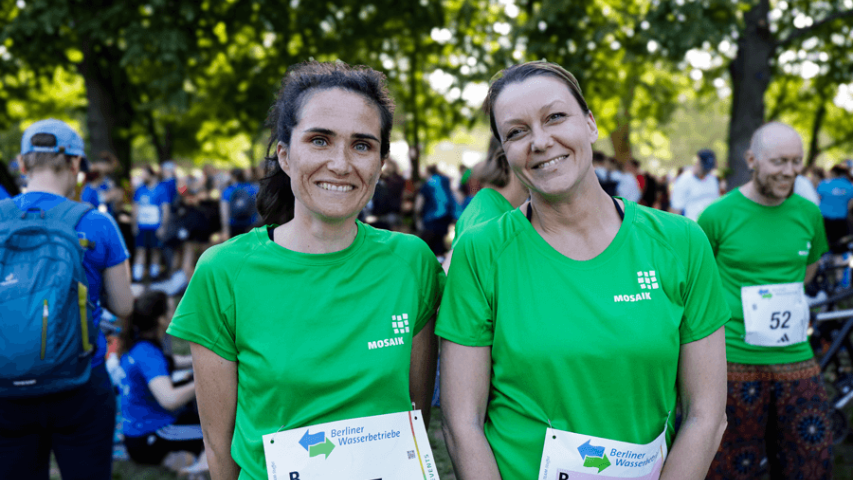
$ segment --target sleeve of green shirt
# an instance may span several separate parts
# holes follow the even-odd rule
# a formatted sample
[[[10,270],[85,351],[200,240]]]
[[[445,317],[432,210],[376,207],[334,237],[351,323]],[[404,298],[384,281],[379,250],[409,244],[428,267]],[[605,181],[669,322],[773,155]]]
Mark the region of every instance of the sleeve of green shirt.
[[[712,251],[715,257],[718,249],[718,240],[715,231],[715,218],[713,214],[716,210],[714,207],[707,207],[700,215],[697,220],[698,225],[702,228],[711,246]]]
[[[422,307],[418,314],[414,329],[414,335],[417,335],[421,330],[434,316],[441,300],[446,278],[443,269],[432,252],[425,243],[420,242],[418,253],[418,258],[420,262],[418,272],[424,272],[420,277],[422,282],[420,290],[421,291]]]
[[[225,359],[231,361],[237,361],[237,350],[235,341],[234,298],[229,270],[239,271],[240,265],[227,260],[228,254],[220,247],[213,247],[202,255],[185,293],[177,309],[167,332],[172,335],[203,346]]]
[[[810,265],[816,262],[829,250],[828,243],[822,216],[817,208],[811,209],[812,213],[812,218],[815,226],[814,230],[815,234],[812,240],[812,244],[807,261],[807,265]]]
[[[724,300],[720,277],[710,243],[702,229],[696,224],[692,222],[687,226],[687,233],[688,255],[686,261],[686,284],[682,294],[682,299],[684,303],[684,315],[680,328],[680,338],[682,344],[689,343],[706,337],[724,325],[730,318],[730,311]]]
[[[491,305],[492,293],[491,262],[479,261],[472,235],[467,235],[461,239],[454,252],[436,328],[436,335],[459,344],[469,346],[492,346],[494,335],[494,323]]]

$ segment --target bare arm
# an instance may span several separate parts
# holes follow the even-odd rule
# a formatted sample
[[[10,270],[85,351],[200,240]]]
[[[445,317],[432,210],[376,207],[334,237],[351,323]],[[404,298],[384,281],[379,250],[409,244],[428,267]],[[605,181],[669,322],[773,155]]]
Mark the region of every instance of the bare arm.
[[[815,262],[807,266],[806,272],[804,280],[804,284],[810,283],[814,278],[816,274],[818,267],[818,262]]]
[[[236,480],[240,471],[239,466],[234,461],[231,455],[231,447],[235,424],[237,401],[237,363],[226,360],[204,347],[192,342],[190,343],[195,373],[198,405],[205,446],[212,480]]]
[[[230,205],[225,201],[220,201],[220,216],[222,228],[222,241],[228,240],[230,237]]]
[[[192,400],[195,396],[195,386],[193,382],[179,387],[174,387],[170,377],[163,375],[153,379],[147,384],[157,402],[166,410],[174,411],[180,408]]]
[[[138,205],[135,201],[132,205],[132,216],[131,214],[132,220],[132,230],[134,234],[134,235],[138,234]]]
[[[435,324],[435,316],[427,324],[413,339],[410,366],[410,397],[416,408],[422,411],[425,427],[428,428],[431,415],[431,403],[435,386],[437,355],[437,342],[434,334]]]
[[[725,412],[727,392],[727,384],[724,327],[720,327],[717,331],[705,338],[681,346],[679,363],[678,380],[684,420],[662,471],[661,480],[700,480],[705,478],[713,458],[718,448],[727,424]]]
[[[174,363],[174,368],[179,369],[187,369],[192,367],[192,355],[172,355]]]
[[[491,347],[468,347],[446,340],[442,340],[441,390],[441,402],[444,421],[443,432],[457,477],[463,480],[497,480],[501,478],[493,453],[484,433],[484,424],[490,385],[491,363]]]
[[[124,262],[104,270],[103,275],[107,306],[112,313],[119,317],[126,317],[131,314],[133,306],[133,296],[130,286],[129,260],[125,260]]]
[[[160,226],[157,231],[157,236],[162,240],[164,236],[169,222],[170,212],[171,206],[165,203],[160,205],[162,219]]]

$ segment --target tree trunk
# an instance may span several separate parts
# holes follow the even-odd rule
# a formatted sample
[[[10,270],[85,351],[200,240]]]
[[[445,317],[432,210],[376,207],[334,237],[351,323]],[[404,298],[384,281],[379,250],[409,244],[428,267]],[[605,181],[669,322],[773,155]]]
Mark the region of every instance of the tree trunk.
[[[106,150],[116,155],[122,167],[121,177],[129,179],[131,164],[131,144],[129,135],[132,115],[131,104],[128,98],[130,85],[124,72],[119,66],[119,59],[111,57],[107,48],[95,49],[88,39],[81,41],[83,60],[77,67],[84,79],[87,98],[87,125],[89,137],[88,147],[89,157],[96,157]]]
[[[806,162],[805,163],[806,167],[810,167],[813,166],[821,151],[819,144],[819,135],[826,112],[826,100],[822,96],[820,99],[820,104],[815,114],[814,122],[812,128],[810,143]]]
[[[420,179],[420,159],[421,147],[419,127],[420,127],[420,118],[418,104],[418,82],[416,75],[418,64],[418,54],[416,50],[410,57],[410,69],[409,73],[410,87],[410,109],[412,116],[411,122],[407,122],[406,128],[410,134],[408,139],[409,147],[409,157],[411,168],[411,179],[413,183],[417,183]]]
[[[633,158],[631,140],[630,142],[631,122],[631,108],[633,104],[637,82],[638,75],[633,55],[625,59],[628,66],[628,83],[626,91],[620,102],[620,106],[621,110],[616,113],[617,128],[611,134],[611,140],[614,151],[614,158],[623,165]]]
[[[733,88],[732,108],[728,146],[728,164],[730,171],[727,180],[730,189],[740,186],[752,178],[745,161],[745,153],[748,149],[752,134],[764,123],[765,111],[765,94],[771,78],[771,68],[770,61],[775,51],[775,41],[769,29],[768,17],[769,9],[769,0],[760,0],[745,16],[745,28],[738,41],[737,55],[729,66]]]

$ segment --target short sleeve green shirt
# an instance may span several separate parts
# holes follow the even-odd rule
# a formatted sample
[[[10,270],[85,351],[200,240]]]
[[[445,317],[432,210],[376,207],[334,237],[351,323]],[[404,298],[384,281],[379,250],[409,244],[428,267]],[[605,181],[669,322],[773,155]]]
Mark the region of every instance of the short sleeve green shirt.
[[[489,188],[483,188],[476,194],[460,216],[455,225],[455,235],[451,246],[455,248],[461,235],[469,228],[489,220],[496,218],[513,209],[512,205],[500,193],[493,189]]]
[[[347,249],[329,254],[306,254],[289,251],[271,241],[264,226],[208,250],[201,258],[167,333],[202,345],[227,360],[237,362],[238,376],[237,408],[231,455],[242,469],[240,479],[266,480],[267,476],[261,436],[272,432],[327,422],[410,410],[409,373],[412,339],[436,313],[445,278],[440,265],[425,243],[414,236],[374,229],[359,222],[357,237]]]
[[[711,244],[724,288],[726,302],[730,308],[732,319],[726,330],[727,360],[734,363],[749,364],[771,364],[792,363],[812,359],[814,355],[808,342],[781,347],[766,347],[750,345],[744,342],[745,330],[740,287],[747,286],[803,282],[807,266],[817,261],[828,249],[821,213],[817,206],[797,195],[793,195],[777,207],[763,206],[749,199],[736,189],[709,206],[698,219]]]
[[[614,240],[599,256],[587,261],[573,261],[553,249],[535,230],[519,209],[473,228],[463,236],[454,253],[436,332],[443,338],[465,346],[491,346],[492,373],[485,431],[503,479],[536,479],[547,427],[632,443],[647,444],[661,434],[669,417],[668,442],[671,436],[676,400],[676,381],[680,346],[709,336],[729,319],[710,245],[699,227],[689,219],[625,202],[625,218]]]

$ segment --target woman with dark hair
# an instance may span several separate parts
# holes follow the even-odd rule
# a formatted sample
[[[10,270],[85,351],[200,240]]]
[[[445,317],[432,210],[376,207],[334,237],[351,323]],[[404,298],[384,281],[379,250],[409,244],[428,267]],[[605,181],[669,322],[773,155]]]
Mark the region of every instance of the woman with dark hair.
[[[258,209],[266,225],[212,248],[203,255],[168,332],[190,341],[207,454],[213,478],[267,478],[262,436],[311,425],[411,410],[413,405],[424,410],[426,421],[434,384],[436,347],[433,324],[445,277],[429,248],[415,236],[375,229],[355,220],[373,194],[384,161],[389,154],[393,109],[383,75],[369,68],[311,62],[290,68],[270,115],[272,155],[258,195]]]
[[[679,480],[705,478],[725,427],[726,376],[723,325],[729,318],[713,256],[706,236],[694,222],[608,195],[601,186],[592,165],[592,146],[599,132],[575,78],[561,66],[535,61],[505,69],[491,85],[488,100],[492,133],[501,144],[512,171],[529,190],[532,198],[518,209],[467,230],[456,246],[436,332],[442,339],[441,391],[445,436],[458,477],[466,479],[595,478],[602,471],[608,477]],[[676,400],[680,395],[684,416],[680,432],[672,442]]]
[[[455,225],[455,234],[452,243],[452,248],[456,247],[463,233],[472,227],[499,217],[505,213],[519,207],[529,196],[528,190],[511,171],[505,155],[498,140],[491,138],[486,161],[474,167],[476,171],[472,174],[482,186],[460,216]],[[446,272],[452,259],[452,250],[447,255],[443,263]]]
[[[134,301],[134,308],[122,333],[120,388],[123,431],[128,454],[136,463],[159,465],[170,452],[188,451],[198,456],[203,449],[202,434],[197,412],[192,408],[184,409],[195,397],[195,386],[193,382],[178,386],[173,385],[171,376],[173,363],[165,354],[162,347],[169,321],[167,317],[168,301],[165,293],[158,291],[148,291]]]
[[[456,223],[456,232],[453,242],[453,248],[457,245],[459,238],[469,228],[497,217],[521,205],[529,196],[528,190],[511,171],[505,155],[499,143],[493,138],[490,143],[487,159],[482,167],[477,169],[476,174],[482,186]]]

